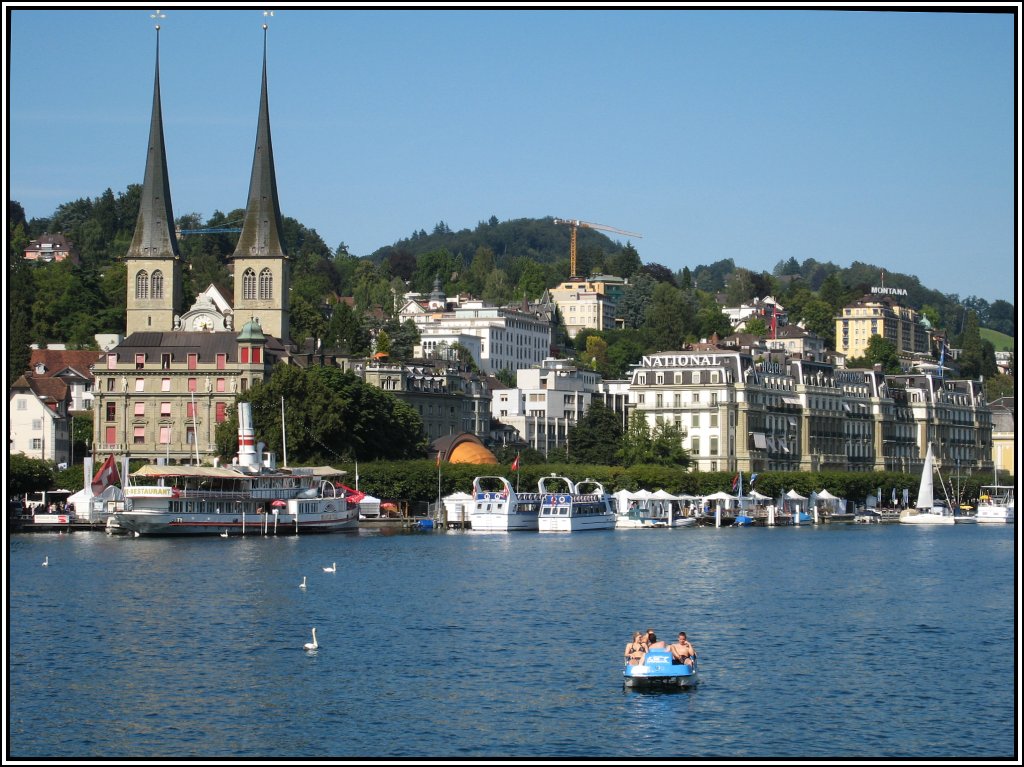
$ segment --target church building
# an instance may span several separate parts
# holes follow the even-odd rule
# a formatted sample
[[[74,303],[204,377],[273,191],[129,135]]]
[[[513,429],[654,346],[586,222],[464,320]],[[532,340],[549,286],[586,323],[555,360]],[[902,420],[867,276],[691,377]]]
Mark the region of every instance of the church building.
[[[216,454],[215,431],[239,393],[269,377],[275,363],[288,358],[289,291],[290,281],[289,260],[281,241],[281,219],[272,150],[267,89],[266,25],[264,31],[262,79],[255,148],[244,222],[232,259],[234,289],[231,303],[212,285],[198,296],[192,307],[183,307],[183,266],[175,232],[163,131],[159,70],[159,29],[158,25],[155,83],[147,155],[136,230],[126,256],[127,276],[126,339],[106,353],[95,367],[94,454],[112,453],[137,458],[174,463],[208,461]]]

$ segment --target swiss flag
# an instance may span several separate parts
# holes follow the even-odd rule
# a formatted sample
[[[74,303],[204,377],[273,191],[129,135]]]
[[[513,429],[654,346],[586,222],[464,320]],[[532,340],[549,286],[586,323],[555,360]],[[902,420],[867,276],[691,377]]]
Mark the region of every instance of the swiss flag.
[[[116,464],[113,455],[109,455],[95,475],[90,486],[95,497],[99,495],[108,487],[120,483],[120,479]]]
[[[511,471],[518,471],[520,463],[520,457],[517,453],[517,456],[511,465]]]

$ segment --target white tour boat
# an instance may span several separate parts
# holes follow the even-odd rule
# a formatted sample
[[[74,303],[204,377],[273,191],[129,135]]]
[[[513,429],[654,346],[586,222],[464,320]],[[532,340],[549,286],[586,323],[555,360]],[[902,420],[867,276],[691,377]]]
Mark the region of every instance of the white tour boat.
[[[473,505],[469,513],[470,529],[477,531],[494,531],[537,530],[540,505],[540,494],[535,492],[521,493],[514,490],[506,478],[499,476],[479,476],[473,480]]]
[[[124,487],[124,510],[114,514],[115,524],[125,531],[141,535],[257,535],[339,531],[358,528],[358,508],[347,504],[344,492],[329,479],[344,473],[331,467],[279,469],[273,452],[259,454],[254,443],[250,403],[239,403],[239,448],[237,457],[230,466],[148,465],[133,473]]]
[[[976,518],[978,523],[1015,523],[1015,486],[990,485],[981,487],[981,494],[977,508]]]
[[[600,482],[588,478],[575,485],[569,478],[552,474],[539,480],[538,484],[541,500],[538,528],[540,532],[572,532],[586,530],[613,529],[616,525],[616,515],[612,507],[611,499]]]

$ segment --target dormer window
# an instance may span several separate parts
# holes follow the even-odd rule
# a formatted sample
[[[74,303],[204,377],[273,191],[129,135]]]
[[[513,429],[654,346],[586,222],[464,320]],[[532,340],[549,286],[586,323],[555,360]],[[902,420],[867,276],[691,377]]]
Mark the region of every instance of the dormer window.
[[[44,363],[40,362],[35,365],[35,373],[38,375],[43,375],[46,371],[46,367]]]

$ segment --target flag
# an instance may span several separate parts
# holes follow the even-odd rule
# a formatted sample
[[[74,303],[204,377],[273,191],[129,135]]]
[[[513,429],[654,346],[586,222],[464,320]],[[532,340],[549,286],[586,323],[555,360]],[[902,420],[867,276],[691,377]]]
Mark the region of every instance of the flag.
[[[892,490],[891,497],[891,501],[893,506],[895,506],[897,501],[897,494],[895,486]]]
[[[511,465],[511,471],[518,471],[520,466],[520,456],[518,453]]]
[[[752,491],[754,483],[759,475],[757,473],[753,473],[750,478],[749,483],[749,487]]]
[[[944,361],[946,346],[945,339],[940,340],[940,355],[938,364],[939,368],[938,373],[940,378],[943,378],[943,371]]]
[[[739,474],[736,474],[732,480],[731,486],[731,490],[734,491],[736,490],[738,485],[739,479]]]
[[[98,496],[108,487],[120,483],[120,479],[116,464],[113,455],[109,455],[95,475],[92,481],[91,488],[94,496]]]

